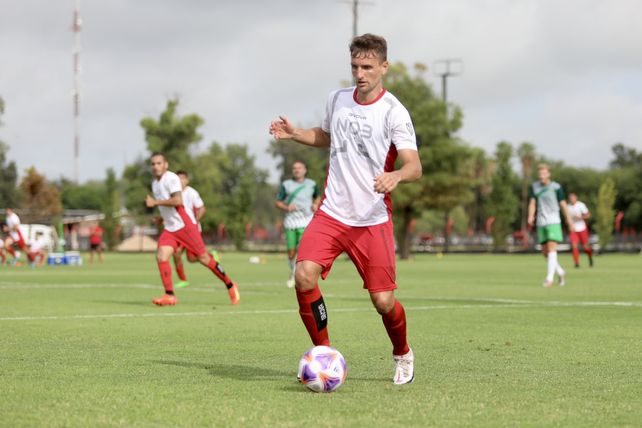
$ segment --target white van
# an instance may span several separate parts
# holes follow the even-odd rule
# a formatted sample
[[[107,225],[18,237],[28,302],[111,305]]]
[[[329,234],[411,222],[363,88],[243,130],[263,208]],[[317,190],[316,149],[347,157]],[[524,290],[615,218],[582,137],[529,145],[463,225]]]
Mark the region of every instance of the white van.
[[[45,248],[49,253],[55,249],[57,240],[57,234],[54,227],[46,225],[38,224],[20,224],[20,229],[22,236],[28,246],[36,237],[36,234],[42,233],[42,238],[44,241]]]

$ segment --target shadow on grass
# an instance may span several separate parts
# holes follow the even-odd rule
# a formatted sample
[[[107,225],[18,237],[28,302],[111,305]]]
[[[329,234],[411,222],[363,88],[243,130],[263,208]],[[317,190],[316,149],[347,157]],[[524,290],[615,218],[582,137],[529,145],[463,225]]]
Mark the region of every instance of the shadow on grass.
[[[214,376],[246,381],[285,379],[292,379],[295,375],[291,372],[281,371],[268,368],[230,364],[210,363],[204,363],[170,360],[150,360],[154,363],[189,368],[193,368],[205,370],[211,375]]]

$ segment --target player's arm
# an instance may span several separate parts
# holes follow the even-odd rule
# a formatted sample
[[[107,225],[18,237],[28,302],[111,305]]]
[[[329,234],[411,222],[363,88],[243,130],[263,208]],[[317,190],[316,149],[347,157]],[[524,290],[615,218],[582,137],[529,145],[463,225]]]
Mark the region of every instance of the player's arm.
[[[591,214],[589,210],[588,212],[588,207],[585,212],[581,214],[582,219],[586,221],[587,220],[591,218]]]
[[[572,219],[565,200],[561,200],[559,203],[563,214],[566,220],[569,232],[570,232],[574,231],[574,227]]]
[[[326,132],[320,127],[316,127],[307,129],[294,127],[292,123],[284,116],[279,116],[279,119],[271,122],[269,132],[277,140],[291,139],[301,144],[316,147],[329,147],[331,141],[330,134]]]
[[[313,200],[312,205],[312,211],[315,212],[317,211],[321,201],[321,197],[317,197]]]
[[[535,222],[536,202],[535,198],[531,197],[529,200],[528,209],[528,213],[527,224],[532,227],[533,226]]]
[[[389,172],[385,172],[374,178],[374,190],[378,193],[388,193],[395,189],[399,183],[404,183],[416,181],[422,176],[422,166],[417,150],[404,149],[398,151],[398,156],[402,163],[402,167],[397,170]]]
[[[196,208],[196,215],[195,215],[197,223],[201,221],[201,220],[204,216],[206,212],[206,210],[205,205],[201,205],[200,207]]]
[[[182,199],[182,192],[178,191],[171,194],[170,198],[165,200],[155,200],[152,196],[148,195],[146,197],[146,204],[148,208],[152,208],[158,206],[164,206],[175,207],[179,206],[183,204]]]

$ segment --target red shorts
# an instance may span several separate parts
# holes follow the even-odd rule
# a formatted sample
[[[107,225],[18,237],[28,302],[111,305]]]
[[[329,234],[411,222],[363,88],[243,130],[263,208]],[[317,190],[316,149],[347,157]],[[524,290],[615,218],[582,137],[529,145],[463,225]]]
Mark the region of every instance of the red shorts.
[[[577,244],[578,242],[584,245],[588,244],[589,240],[588,228],[587,230],[586,227],[583,231],[577,232],[574,231],[570,233],[569,239],[571,244]]]
[[[158,240],[158,247],[165,246],[171,246],[175,251],[180,248],[184,248],[189,252],[193,253],[198,256],[206,253],[206,248],[201,235],[196,226],[192,224],[189,224],[174,232],[170,232],[164,229]]]
[[[364,282],[363,287],[371,293],[394,290],[396,286],[396,264],[393,231],[393,226],[391,221],[379,225],[360,227],[349,226],[342,223],[319,210],[306,228],[302,237],[298,251],[297,261],[311,261],[322,266],[321,278],[325,279],[328,275],[334,261],[344,250],[355,265]]]

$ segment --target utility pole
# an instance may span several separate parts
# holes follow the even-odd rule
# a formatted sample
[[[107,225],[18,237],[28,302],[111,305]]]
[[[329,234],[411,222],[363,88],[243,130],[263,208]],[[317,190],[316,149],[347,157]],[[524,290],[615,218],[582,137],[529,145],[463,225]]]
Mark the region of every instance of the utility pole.
[[[444,60],[439,60],[434,63],[435,73],[436,75],[441,77],[442,87],[442,97],[446,110],[446,116],[448,120],[448,113],[447,82],[448,77],[461,75],[463,72],[463,61],[459,59],[442,59]],[[444,253],[449,252],[449,238],[451,225],[450,220],[450,210],[446,210],[444,213]]]
[[[80,41],[80,34],[82,23],[80,16],[80,0],[75,0],[75,6],[73,14],[72,30],[74,34],[73,67],[73,83],[74,85],[72,94],[73,102],[74,128],[74,140],[73,144],[74,150],[74,178],[77,185],[79,181],[79,163],[80,129],[80,52],[81,48]]]
[[[343,3],[348,3],[352,5],[353,25],[352,38],[356,37],[358,34],[358,25],[359,5],[373,5],[374,3],[370,1],[358,0],[344,0]]]

